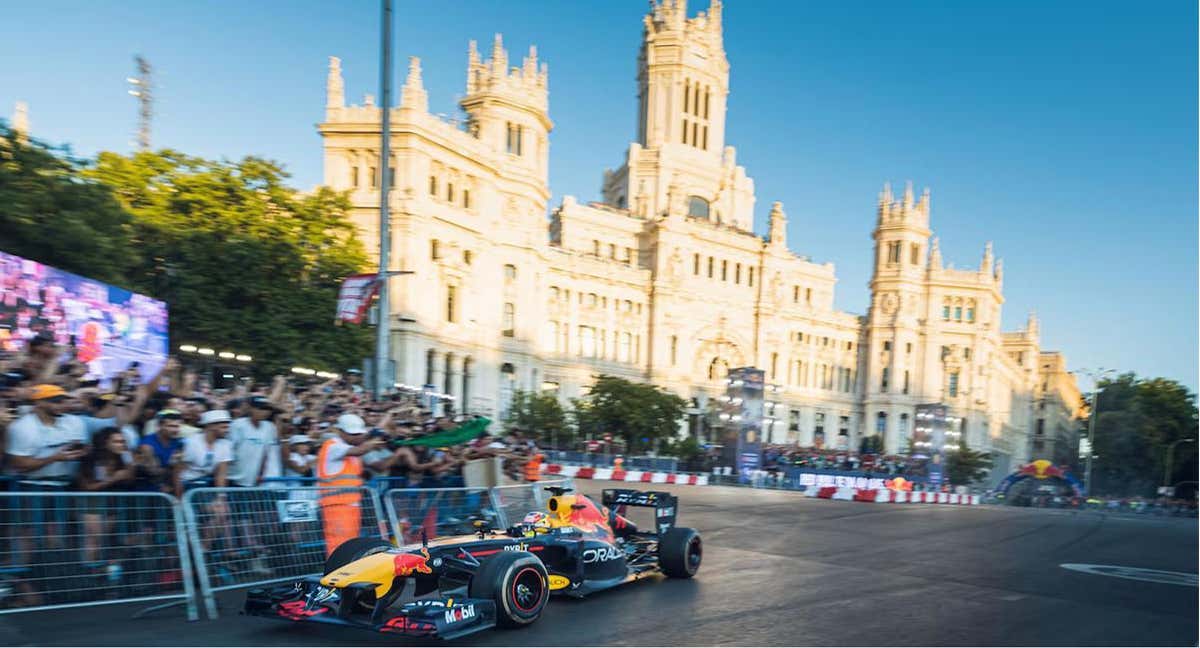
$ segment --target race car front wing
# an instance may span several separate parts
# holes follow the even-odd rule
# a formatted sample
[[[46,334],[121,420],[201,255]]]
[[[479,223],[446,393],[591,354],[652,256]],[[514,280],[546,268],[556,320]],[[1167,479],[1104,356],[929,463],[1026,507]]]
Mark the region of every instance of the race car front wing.
[[[345,626],[384,633],[415,637],[432,637],[452,639],[491,628],[496,625],[495,601],[481,599],[437,598],[416,600],[401,604],[390,604],[386,599],[370,607],[360,604],[361,596],[375,588],[375,583],[353,584],[344,588],[323,587],[317,578],[305,578],[289,586],[249,590],[242,614],[301,622],[311,622]]]

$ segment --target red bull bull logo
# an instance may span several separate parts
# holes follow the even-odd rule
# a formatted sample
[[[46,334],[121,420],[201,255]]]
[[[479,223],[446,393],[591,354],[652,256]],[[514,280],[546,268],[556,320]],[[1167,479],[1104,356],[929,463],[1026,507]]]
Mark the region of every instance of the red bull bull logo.
[[[913,491],[913,482],[907,480],[902,477],[897,477],[895,478],[884,482],[885,487],[894,491]]]
[[[1065,475],[1062,469],[1053,465],[1051,461],[1042,459],[1036,460],[1022,467],[1018,472],[1038,479],[1057,478],[1063,478]]]
[[[409,576],[415,574],[432,574],[432,570],[428,563],[430,558],[427,548],[422,548],[419,553],[406,553],[396,555],[394,559],[394,576]]]

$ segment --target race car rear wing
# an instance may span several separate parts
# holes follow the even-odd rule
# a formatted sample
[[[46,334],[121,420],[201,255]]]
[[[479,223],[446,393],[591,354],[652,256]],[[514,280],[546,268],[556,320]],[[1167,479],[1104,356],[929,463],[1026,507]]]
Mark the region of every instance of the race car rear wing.
[[[671,493],[660,491],[642,491],[630,489],[603,489],[602,494],[602,504],[607,507],[625,506],[646,507],[651,507],[655,509],[655,522],[657,535],[664,535],[675,526],[677,507],[677,497]]]

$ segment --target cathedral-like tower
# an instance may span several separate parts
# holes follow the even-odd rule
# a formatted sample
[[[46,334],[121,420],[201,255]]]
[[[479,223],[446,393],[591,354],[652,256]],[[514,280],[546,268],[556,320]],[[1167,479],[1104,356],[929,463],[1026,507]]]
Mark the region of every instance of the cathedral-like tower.
[[[606,172],[602,189],[605,202],[645,218],[661,216],[674,203],[692,217],[708,219],[749,231],[753,226],[754,191],[752,182],[736,162],[735,149],[725,146],[726,103],[729,92],[729,65],[722,43],[722,6],[720,0],[712,0],[708,10],[688,19],[685,0],[656,0],[643,21],[643,40],[638,62],[638,112],[636,141],[630,146],[625,164],[617,170]]]

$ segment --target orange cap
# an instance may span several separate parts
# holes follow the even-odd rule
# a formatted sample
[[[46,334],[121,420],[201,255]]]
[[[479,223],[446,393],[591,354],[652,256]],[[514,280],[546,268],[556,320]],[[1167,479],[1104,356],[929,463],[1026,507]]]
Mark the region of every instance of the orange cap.
[[[60,386],[49,384],[41,384],[34,386],[31,398],[33,400],[41,400],[68,395]]]

